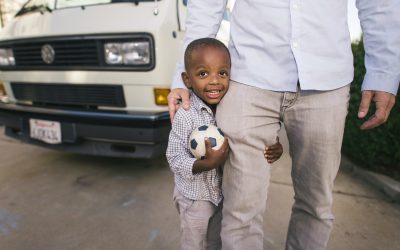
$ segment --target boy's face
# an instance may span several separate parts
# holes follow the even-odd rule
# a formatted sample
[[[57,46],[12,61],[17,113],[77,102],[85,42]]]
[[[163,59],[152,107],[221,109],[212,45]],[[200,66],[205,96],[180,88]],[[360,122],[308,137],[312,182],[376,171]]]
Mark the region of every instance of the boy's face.
[[[197,96],[201,98],[206,103],[212,105],[218,104],[227,91],[228,90],[230,74],[230,62],[229,55],[223,48],[207,47],[202,48],[198,48],[193,51],[190,60],[187,71],[182,73],[182,78],[187,88],[191,88]]]

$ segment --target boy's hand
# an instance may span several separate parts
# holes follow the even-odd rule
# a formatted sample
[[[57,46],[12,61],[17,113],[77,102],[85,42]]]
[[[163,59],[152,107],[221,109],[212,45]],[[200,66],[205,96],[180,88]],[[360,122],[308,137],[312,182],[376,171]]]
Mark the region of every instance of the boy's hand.
[[[264,155],[267,160],[268,163],[271,164],[280,158],[283,153],[283,148],[279,141],[279,137],[277,137],[277,142],[274,144],[270,146],[266,146],[265,150],[264,151]]]
[[[227,138],[225,138],[223,143],[220,149],[216,150],[212,149],[210,141],[206,137],[205,142],[206,152],[204,160],[205,160],[207,165],[208,165],[210,170],[218,167],[222,165],[226,160],[228,156],[229,150],[229,146]]]
[[[228,156],[229,150],[229,146],[227,138],[225,138],[223,143],[220,149],[216,150],[213,150],[209,141],[207,137],[205,140],[206,152],[204,159],[198,160],[195,161],[192,170],[193,174],[201,173],[202,172],[211,170],[217,168],[223,164],[227,158]]]

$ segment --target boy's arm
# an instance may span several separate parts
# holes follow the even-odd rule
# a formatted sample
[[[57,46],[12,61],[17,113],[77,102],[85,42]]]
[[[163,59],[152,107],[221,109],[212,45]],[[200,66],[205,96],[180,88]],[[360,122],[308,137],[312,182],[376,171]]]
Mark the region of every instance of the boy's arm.
[[[206,152],[204,159],[195,161],[193,167],[193,173],[200,173],[206,171],[208,171],[214,169],[223,165],[228,156],[229,150],[228,140],[225,138],[223,143],[220,149],[216,150],[213,150],[210,143],[208,139],[205,140]]]
[[[192,129],[191,119],[186,115],[186,111],[180,109],[176,114],[169,137],[168,145],[166,153],[166,156],[171,169],[175,173],[190,179],[194,177],[192,171],[193,165],[196,160],[191,154],[188,146],[188,142]]]
[[[186,111],[180,109],[177,113],[170,133],[166,156],[171,169],[174,173],[185,177],[189,179],[193,178],[195,175],[205,171],[209,171],[222,165],[228,156],[229,148],[227,139],[225,139],[223,144],[219,150],[213,150],[208,140],[205,141],[206,147],[206,154],[204,159],[200,160],[196,159],[190,152],[188,145],[190,134],[192,133],[193,127],[191,123],[192,119],[188,116]]]

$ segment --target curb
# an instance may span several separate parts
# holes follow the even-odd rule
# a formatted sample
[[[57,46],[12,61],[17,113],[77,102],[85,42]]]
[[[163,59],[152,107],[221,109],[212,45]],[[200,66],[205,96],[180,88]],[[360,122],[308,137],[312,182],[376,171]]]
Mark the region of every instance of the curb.
[[[342,155],[341,164],[341,169],[346,170],[354,174],[373,186],[383,193],[388,197],[390,201],[399,202],[400,204],[400,182],[397,181],[385,175],[380,174],[363,169],[358,166],[349,160],[346,156]]]

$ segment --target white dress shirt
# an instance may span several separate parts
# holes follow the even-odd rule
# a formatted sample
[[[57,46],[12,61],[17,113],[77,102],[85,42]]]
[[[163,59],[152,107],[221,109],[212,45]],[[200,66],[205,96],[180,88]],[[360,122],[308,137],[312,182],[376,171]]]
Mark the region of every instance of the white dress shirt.
[[[231,26],[229,48],[232,59],[231,79],[244,84],[274,91],[295,91],[298,81],[302,90],[330,90],[339,88],[352,82],[354,73],[350,36],[347,20],[347,0],[237,0],[230,18]],[[364,45],[366,50],[365,63],[367,70],[361,90],[379,90],[396,94],[399,86],[400,76],[400,0],[357,0],[357,6],[363,32]],[[215,37],[220,25],[226,6],[227,0],[189,0],[184,49],[191,40],[204,37]],[[171,88],[185,88],[181,78],[184,67],[182,55]]]

